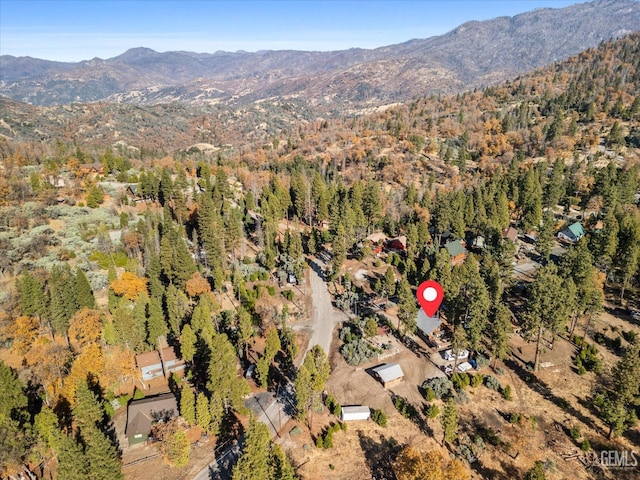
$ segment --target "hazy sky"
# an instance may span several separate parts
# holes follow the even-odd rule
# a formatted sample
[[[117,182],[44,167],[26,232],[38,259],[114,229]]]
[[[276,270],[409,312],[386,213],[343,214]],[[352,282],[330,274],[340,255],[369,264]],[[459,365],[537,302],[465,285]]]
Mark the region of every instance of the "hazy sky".
[[[286,49],[307,50],[336,50],[354,47],[371,48],[399,43],[415,38],[425,38],[446,33],[466,21],[488,19],[500,16],[511,16],[538,8],[559,8],[581,2],[577,0],[520,0],[334,1],[266,1],[189,1],[112,1],[0,0],[0,55],[28,56],[52,60],[69,61],[115,57],[130,48],[144,46],[158,51],[181,50],[212,53],[219,50],[231,51],[244,50],[249,51]]]

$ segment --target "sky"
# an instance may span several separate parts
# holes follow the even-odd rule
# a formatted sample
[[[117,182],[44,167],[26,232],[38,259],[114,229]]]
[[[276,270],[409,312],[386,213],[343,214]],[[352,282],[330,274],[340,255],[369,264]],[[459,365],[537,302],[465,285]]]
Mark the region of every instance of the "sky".
[[[148,0],[144,1],[84,0],[68,1],[46,0],[0,0],[0,55],[27,56],[50,60],[73,62],[95,58],[112,58],[134,47],[147,47],[160,52],[181,50],[195,52],[281,50],[285,49],[326,51],[353,48],[374,48],[443,34],[468,21],[515,15],[538,8],[562,8],[582,0],[381,0],[287,1],[259,0],[250,1],[194,0]]]

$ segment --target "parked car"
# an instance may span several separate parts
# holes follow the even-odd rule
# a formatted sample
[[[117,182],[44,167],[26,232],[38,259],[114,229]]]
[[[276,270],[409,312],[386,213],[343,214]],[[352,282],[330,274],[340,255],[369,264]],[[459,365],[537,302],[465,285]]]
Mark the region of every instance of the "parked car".
[[[444,352],[444,359],[448,361],[454,361],[456,357],[455,357],[453,352],[451,349]],[[465,349],[463,349],[457,352],[457,359],[461,360],[462,359],[466,359],[469,355],[469,351]]]
[[[640,320],[640,311],[631,311],[631,314],[632,318],[637,319],[635,320]]]

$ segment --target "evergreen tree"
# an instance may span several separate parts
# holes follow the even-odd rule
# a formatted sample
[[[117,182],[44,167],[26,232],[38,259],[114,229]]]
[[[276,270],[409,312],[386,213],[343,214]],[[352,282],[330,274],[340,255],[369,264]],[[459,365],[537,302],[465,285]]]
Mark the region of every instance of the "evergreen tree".
[[[244,411],[243,396],[250,392],[249,387],[244,377],[238,376],[238,367],[233,347],[225,334],[216,334],[213,337],[209,346],[211,353],[208,370],[208,380],[207,387],[212,397],[217,396],[222,402],[226,412],[232,407],[238,411]]]
[[[450,397],[445,406],[443,412],[440,418],[444,436],[443,445],[444,442],[451,443],[456,439],[458,428],[458,414],[453,399]]]
[[[209,401],[206,396],[204,392],[199,392],[197,396],[195,413],[196,415],[196,424],[200,427],[206,432],[210,432],[212,420]]]
[[[70,319],[79,308],[76,293],[76,286],[75,277],[70,270],[68,264],[63,267],[53,267],[49,284],[50,296],[50,313],[55,332],[59,335],[63,335],[68,340],[67,335]]]
[[[220,429],[224,415],[224,408],[223,401],[216,395],[212,395],[209,402],[210,423],[209,424],[209,433],[213,435],[219,435]]]
[[[94,393],[90,390],[86,380],[80,380],[77,385],[75,395],[75,404],[73,408],[73,417],[78,427],[83,431],[92,427],[101,426],[104,420],[105,410]]]
[[[511,321],[511,313],[509,309],[506,305],[500,303],[495,305],[493,312],[493,316],[490,333],[490,338],[491,352],[494,357],[494,368],[498,360],[501,360],[505,358],[508,351],[508,345],[509,335],[512,333],[513,329]]]
[[[549,331],[553,336],[559,331],[566,320],[568,315],[565,293],[562,287],[562,280],[557,274],[557,269],[553,263],[539,269],[535,281],[530,285],[527,302],[524,309],[524,319],[523,332],[528,340],[536,342],[536,350],[534,364],[534,372],[538,370],[543,334]],[[551,296],[549,292],[555,292]]]
[[[58,462],[57,469],[57,478],[68,480],[86,480],[89,476],[88,460],[84,453],[82,448],[75,439],[60,433],[57,443],[56,454]]]
[[[79,309],[86,307],[90,309],[96,309],[96,303],[94,295],[89,282],[84,272],[79,268],[77,268],[76,273],[76,287],[77,301]]]
[[[184,384],[181,389],[180,402],[180,414],[190,425],[194,425],[196,422],[195,395],[192,389],[188,384]]]
[[[168,331],[162,308],[161,297],[157,297],[151,296],[148,307],[148,316],[146,324],[146,333],[147,331],[146,340],[148,345],[157,348],[158,344],[158,338],[166,335]]]
[[[410,333],[414,333],[416,329],[416,317],[418,310],[416,298],[407,279],[403,276],[400,281],[397,288],[398,304],[398,320],[404,324],[404,334]],[[400,325],[397,326],[400,330]]]
[[[232,475],[232,480],[256,480],[275,479],[273,470],[269,464],[271,445],[270,436],[267,426],[252,417],[245,435],[245,442],[242,450],[242,454],[233,468]]]
[[[185,324],[182,330],[181,337],[180,336],[181,344],[181,355],[184,360],[191,363],[196,352],[196,346],[197,338],[190,325],[189,324]]]
[[[120,480],[124,479],[121,469],[121,462],[116,449],[105,434],[94,425],[82,431],[82,436],[86,444],[85,453],[88,465],[88,473],[87,478],[98,480]]]

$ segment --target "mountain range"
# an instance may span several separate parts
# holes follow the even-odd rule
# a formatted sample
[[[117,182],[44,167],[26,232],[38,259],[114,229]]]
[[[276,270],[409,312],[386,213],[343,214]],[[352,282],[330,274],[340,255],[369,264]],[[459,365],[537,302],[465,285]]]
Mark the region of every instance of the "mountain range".
[[[563,59],[599,44],[603,41],[640,30],[640,2],[633,0],[600,0],[557,9],[540,9],[514,16],[465,23],[444,35],[373,49],[353,49],[328,52],[278,51],[197,53],[178,51],[160,53],[147,48],[135,48],[113,58],[68,63],[5,55],[0,57],[0,96],[35,105],[59,105],[73,103],[103,102],[148,105],[179,102],[203,106],[223,105],[244,106],[272,100],[300,102],[323,114],[343,113],[433,94],[449,94],[493,84]]]

